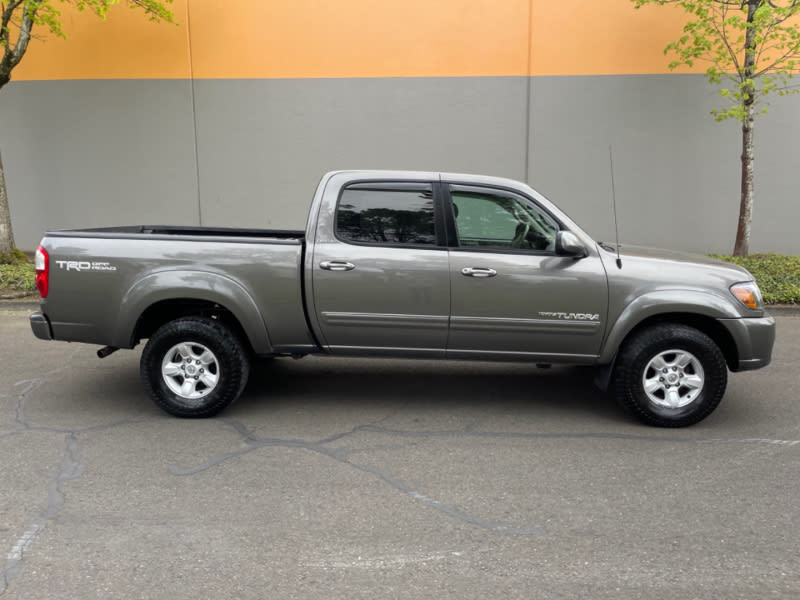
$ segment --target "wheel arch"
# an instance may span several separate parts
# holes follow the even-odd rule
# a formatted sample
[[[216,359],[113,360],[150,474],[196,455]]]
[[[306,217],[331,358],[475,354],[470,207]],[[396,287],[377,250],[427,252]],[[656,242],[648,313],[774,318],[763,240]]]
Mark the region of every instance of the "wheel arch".
[[[204,317],[216,320],[225,325],[238,336],[252,352],[252,345],[242,325],[233,312],[221,305],[214,302],[192,298],[174,298],[172,299],[159,301],[149,306],[138,318],[131,335],[131,345],[135,345],[143,339],[151,337],[154,332],[167,323],[185,317]]]
[[[655,324],[668,323],[681,324],[692,327],[708,335],[721,350],[729,368],[735,368],[739,361],[739,354],[736,343],[730,332],[719,320],[724,319],[738,318],[742,316],[734,305],[733,299],[707,290],[697,289],[662,289],[642,294],[625,304],[607,334],[598,357],[597,364],[606,366],[613,363],[617,354],[631,335]]]
[[[739,362],[739,356],[736,344],[729,331],[715,318],[701,314],[689,312],[667,312],[651,315],[632,325],[615,346],[617,350],[616,355],[626,342],[641,331],[655,325],[662,324],[678,324],[688,326],[698,330],[705,334],[718,346],[724,357],[729,369],[735,369]]]
[[[224,323],[233,331],[257,354],[272,354],[272,347],[265,322],[252,297],[242,285],[234,280],[216,273],[177,271],[166,271],[152,274],[136,282],[124,295],[120,307],[114,338],[118,347],[134,347],[140,340],[148,337],[163,324],[182,317],[203,316],[219,320]]]
[[[689,312],[665,312],[651,315],[633,324],[620,335],[614,338],[613,345],[610,341],[611,335],[606,342],[603,353],[598,361],[598,372],[594,382],[598,388],[604,391],[608,389],[613,377],[619,352],[627,341],[644,329],[660,324],[681,324],[697,329],[709,337],[720,348],[729,369],[733,371],[737,370],[739,363],[739,352],[734,339],[729,330],[715,318],[707,315]]]

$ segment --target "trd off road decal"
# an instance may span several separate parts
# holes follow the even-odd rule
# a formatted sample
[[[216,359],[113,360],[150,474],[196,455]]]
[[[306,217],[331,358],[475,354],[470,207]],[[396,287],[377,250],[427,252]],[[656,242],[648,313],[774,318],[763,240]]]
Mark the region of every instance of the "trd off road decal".
[[[72,261],[55,260],[55,262],[59,268],[68,271],[116,271],[117,267],[107,262]]]

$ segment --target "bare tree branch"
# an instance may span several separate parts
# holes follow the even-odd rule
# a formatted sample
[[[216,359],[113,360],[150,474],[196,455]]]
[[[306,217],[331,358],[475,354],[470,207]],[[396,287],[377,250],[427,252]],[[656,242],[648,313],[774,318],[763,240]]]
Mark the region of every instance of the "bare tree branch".
[[[762,69],[753,75],[755,77],[759,77],[772,71],[776,68],[777,65],[794,57],[800,58],[800,42],[790,50],[767,66]],[[800,71],[800,64],[793,70]]]
[[[722,25],[722,29],[717,27],[716,23],[712,21],[714,27],[724,44],[733,62],[735,68],[737,72],[741,70],[737,54],[730,45],[729,39],[725,25],[728,11],[728,7],[723,5],[720,14],[720,18]]]

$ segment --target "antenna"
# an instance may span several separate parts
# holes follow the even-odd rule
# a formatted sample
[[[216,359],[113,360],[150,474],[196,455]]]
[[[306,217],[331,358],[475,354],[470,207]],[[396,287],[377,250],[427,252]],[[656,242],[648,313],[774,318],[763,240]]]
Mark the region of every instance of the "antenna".
[[[620,248],[618,230],[618,224],[616,206],[616,199],[615,188],[614,173],[612,149],[611,145],[609,145],[609,156],[611,177],[612,195],[612,207],[614,219],[616,250],[617,254],[616,263],[617,267],[621,270],[622,264],[620,254]]]

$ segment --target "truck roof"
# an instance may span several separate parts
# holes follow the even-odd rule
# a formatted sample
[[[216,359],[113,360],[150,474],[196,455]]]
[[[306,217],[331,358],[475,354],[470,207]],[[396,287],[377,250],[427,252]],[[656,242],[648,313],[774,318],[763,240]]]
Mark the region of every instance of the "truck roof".
[[[478,174],[457,173],[429,171],[366,169],[355,169],[353,170],[342,170],[330,171],[324,176],[325,180],[339,174],[346,174],[356,178],[375,179],[431,180],[452,181],[507,187],[512,186],[517,188],[520,184],[529,187],[527,183],[517,180],[501,177]]]

